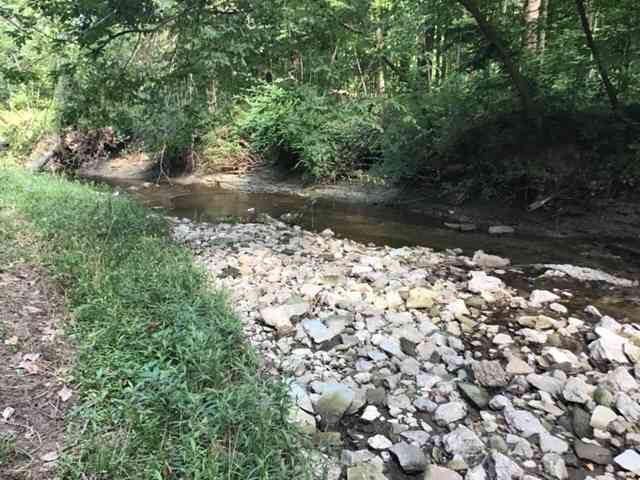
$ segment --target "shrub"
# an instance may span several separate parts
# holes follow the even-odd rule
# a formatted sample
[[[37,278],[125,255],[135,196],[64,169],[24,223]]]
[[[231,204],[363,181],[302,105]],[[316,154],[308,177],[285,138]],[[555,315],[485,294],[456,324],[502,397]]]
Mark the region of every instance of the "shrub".
[[[367,167],[379,157],[379,146],[380,128],[377,120],[375,103],[367,100],[358,102],[329,95],[321,95],[313,88],[302,86],[286,86],[282,84],[267,84],[254,89],[248,98],[246,107],[237,120],[236,127],[240,135],[247,139],[254,152],[271,157],[288,167],[301,169],[303,173],[314,180],[333,181],[347,175],[356,167]]]

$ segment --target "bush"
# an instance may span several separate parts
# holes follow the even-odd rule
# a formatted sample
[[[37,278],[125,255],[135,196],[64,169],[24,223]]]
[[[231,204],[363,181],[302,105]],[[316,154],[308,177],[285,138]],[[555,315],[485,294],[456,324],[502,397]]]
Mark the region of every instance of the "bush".
[[[248,98],[246,107],[239,117],[236,128],[240,135],[247,139],[254,152],[271,157],[290,168],[298,168],[314,180],[334,181],[347,175],[356,168],[366,168],[379,158],[380,128],[377,120],[375,103],[366,100],[357,102],[330,95],[321,95],[313,88],[302,86],[286,86],[282,84],[269,84],[254,89]]]
[[[52,116],[49,110],[36,107],[26,107],[18,109],[11,106],[6,110],[0,110],[0,139],[8,144],[10,151],[17,156],[25,155],[30,153],[41,138],[49,133],[53,132],[53,125]]]

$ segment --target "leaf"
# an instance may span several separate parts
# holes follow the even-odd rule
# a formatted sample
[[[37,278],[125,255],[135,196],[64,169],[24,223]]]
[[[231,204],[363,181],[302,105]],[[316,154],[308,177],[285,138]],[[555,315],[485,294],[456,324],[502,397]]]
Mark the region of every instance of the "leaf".
[[[57,394],[63,402],[65,402],[69,400],[72,396],[74,392],[65,385]]]
[[[55,451],[51,451],[44,454],[39,458],[45,462],[52,462],[57,460],[58,458],[58,453]]]
[[[15,410],[15,409],[11,407],[7,407],[3,410],[2,415],[3,419],[6,421],[14,414]]]
[[[13,336],[9,338],[4,341],[4,344],[10,346],[14,346],[18,344],[18,337],[14,335],[15,336]]]
[[[34,374],[38,373],[40,369],[35,362],[40,358],[40,354],[38,353],[36,354],[24,354],[22,361],[18,364],[18,368],[24,369],[27,373]]]

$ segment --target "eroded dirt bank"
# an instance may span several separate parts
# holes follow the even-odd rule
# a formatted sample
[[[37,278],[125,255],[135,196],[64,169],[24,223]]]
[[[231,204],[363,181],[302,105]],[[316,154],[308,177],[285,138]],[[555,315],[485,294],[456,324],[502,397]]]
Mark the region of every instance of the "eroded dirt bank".
[[[335,237],[331,231],[314,233],[265,217],[257,224],[210,224],[179,220],[173,225],[174,238],[190,246],[200,263],[211,273],[213,285],[227,290],[249,337],[272,373],[290,382],[291,396],[297,401],[296,420],[310,432],[337,445],[329,478],[363,479],[449,479],[527,479],[636,478],[640,473],[640,308],[638,283],[564,265],[513,268],[505,259],[478,253],[471,258],[452,250],[437,252],[425,247],[395,248],[367,245]],[[608,299],[612,298],[628,299],[613,307]]]

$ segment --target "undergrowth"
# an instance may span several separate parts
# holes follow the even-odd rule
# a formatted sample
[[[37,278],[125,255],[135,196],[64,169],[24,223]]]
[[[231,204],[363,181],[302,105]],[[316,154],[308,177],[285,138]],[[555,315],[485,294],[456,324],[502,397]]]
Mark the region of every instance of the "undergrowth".
[[[61,472],[62,478],[126,479],[283,479],[308,477],[303,439],[288,419],[290,404],[284,386],[260,375],[257,357],[244,338],[240,322],[227,306],[222,294],[208,291],[205,273],[194,266],[190,253],[170,241],[166,221],[129,201],[100,190],[52,176],[33,176],[14,168],[0,168],[0,210],[13,207],[28,220],[44,245],[44,260],[66,289],[74,320],[70,333],[79,346],[75,376],[81,395]]]

